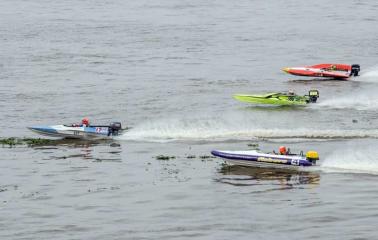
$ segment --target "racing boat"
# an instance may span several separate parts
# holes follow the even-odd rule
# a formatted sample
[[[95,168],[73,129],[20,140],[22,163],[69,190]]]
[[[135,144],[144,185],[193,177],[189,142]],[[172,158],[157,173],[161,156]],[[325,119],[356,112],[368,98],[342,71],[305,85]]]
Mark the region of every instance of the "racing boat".
[[[292,92],[269,93],[260,95],[255,95],[237,94],[233,96],[235,99],[243,102],[252,103],[266,104],[279,105],[305,105],[309,103],[315,103],[319,97],[319,91],[317,90],[310,90],[308,94],[308,95],[301,96],[297,95]]]
[[[114,122],[108,125],[95,125],[85,126],[73,124],[74,125],[64,125],[42,126],[37,126],[27,127],[31,130],[39,134],[52,137],[66,138],[79,139],[109,139],[114,136],[118,136],[126,129],[122,129],[120,122]]]
[[[282,68],[283,71],[290,74],[299,76],[316,77],[331,78],[342,79],[346,80],[348,78],[352,76],[357,77],[360,70],[360,65],[356,64],[351,65],[343,64],[335,64],[330,63],[326,64],[319,64],[311,66],[299,67],[292,67]]]
[[[225,159],[226,162],[234,165],[247,166],[272,167],[290,168],[303,167],[308,167],[316,165],[316,161],[320,159],[316,151],[308,151],[305,156],[302,151],[300,154],[290,154],[282,155],[274,153],[266,153],[260,152],[256,150],[242,151],[232,151],[214,150],[210,153],[213,155]]]

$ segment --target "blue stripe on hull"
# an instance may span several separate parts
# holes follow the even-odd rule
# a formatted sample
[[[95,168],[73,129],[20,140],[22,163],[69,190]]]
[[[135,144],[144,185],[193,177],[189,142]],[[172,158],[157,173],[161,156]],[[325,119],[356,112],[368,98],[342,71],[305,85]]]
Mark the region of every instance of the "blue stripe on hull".
[[[30,130],[43,133],[57,133],[57,132],[54,128],[48,127],[29,127]]]

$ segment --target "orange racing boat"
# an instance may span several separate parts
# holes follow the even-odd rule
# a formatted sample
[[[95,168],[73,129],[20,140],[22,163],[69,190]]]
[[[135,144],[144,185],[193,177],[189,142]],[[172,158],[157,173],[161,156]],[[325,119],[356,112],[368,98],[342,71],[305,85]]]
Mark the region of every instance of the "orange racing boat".
[[[284,68],[283,71],[290,74],[300,76],[314,77],[333,78],[346,80],[348,78],[352,76],[358,76],[360,69],[360,65],[356,64],[351,65],[343,64],[335,64],[329,63],[327,64],[319,64],[311,66],[299,67],[292,67]]]

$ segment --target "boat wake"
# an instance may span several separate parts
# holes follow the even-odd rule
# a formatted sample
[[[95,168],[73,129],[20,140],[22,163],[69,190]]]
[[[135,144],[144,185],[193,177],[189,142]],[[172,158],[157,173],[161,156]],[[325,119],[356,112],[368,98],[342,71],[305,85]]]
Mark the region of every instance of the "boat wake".
[[[375,94],[377,93],[369,94],[365,93],[355,93],[353,97],[353,98],[348,97],[344,97],[334,98],[322,101],[317,104],[316,108],[320,108],[341,109],[345,109],[366,110],[378,110],[378,96]]]
[[[378,91],[378,87],[374,84],[370,84],[367,86],[362,86],[362,89],[354,90],[351,94],[347,94],[347,96],[341,96],[321,101],[313,107],[320,108],[325,108],[323,107],[334,109],[345,109],[368,110],[378,110],[378,97],[376,93]],[[378,66],[372,68],[358,77],[353,79],[352,81],[365,82],[374,83],[378,83]]]
[[[371,82],[378,83],[378,66],[375,66],[370,68],[365,72],[363,73],[358,77],[354,79],[353,80],[353,81],[366,82]]]
[[[363,146],[358,148],[354,146],[349,149],[349,150],[344,148],[334,152],[325,158],[321,165],[321,169],[323,172],[327,172],[334,173],[332,172],[341,173],[363,173],[378,174],[378,149],[371,147]]]
[[[227,124],[227,122],[222,122],[209,119],[205,120],[172,120],[153,122],[145,122],[133,128],[118,138],[122,140],[157,142],[182,141],[223,141],[234,140],[269,139],[273,140],[281,139],[296,140],[300,139],[321,140],[338,139],[361,138],[378,138],[378,130],[352,130],[320,129],[300,128],[296,129],[260,128],[255,128],[246,122],[245,124],[239,123]]]

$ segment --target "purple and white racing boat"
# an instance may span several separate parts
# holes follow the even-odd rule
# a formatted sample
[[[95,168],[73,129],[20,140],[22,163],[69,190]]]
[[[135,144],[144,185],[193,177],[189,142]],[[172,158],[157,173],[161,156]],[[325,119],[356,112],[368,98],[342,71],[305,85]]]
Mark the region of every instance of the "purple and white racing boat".
[[[254,150],[246,151],[234,151],[212,150],[212,155],[225,159],[226,162],[236,165],[245,166],[279,167],[290,167],[288,168],[297,167],[308,167],[316,165],[316,161],[319,160],[318,153],[315,151],[308,151],[305,156],[303,153],[299,154],[293,154],[281,155],[273,153],[265,153]]]

